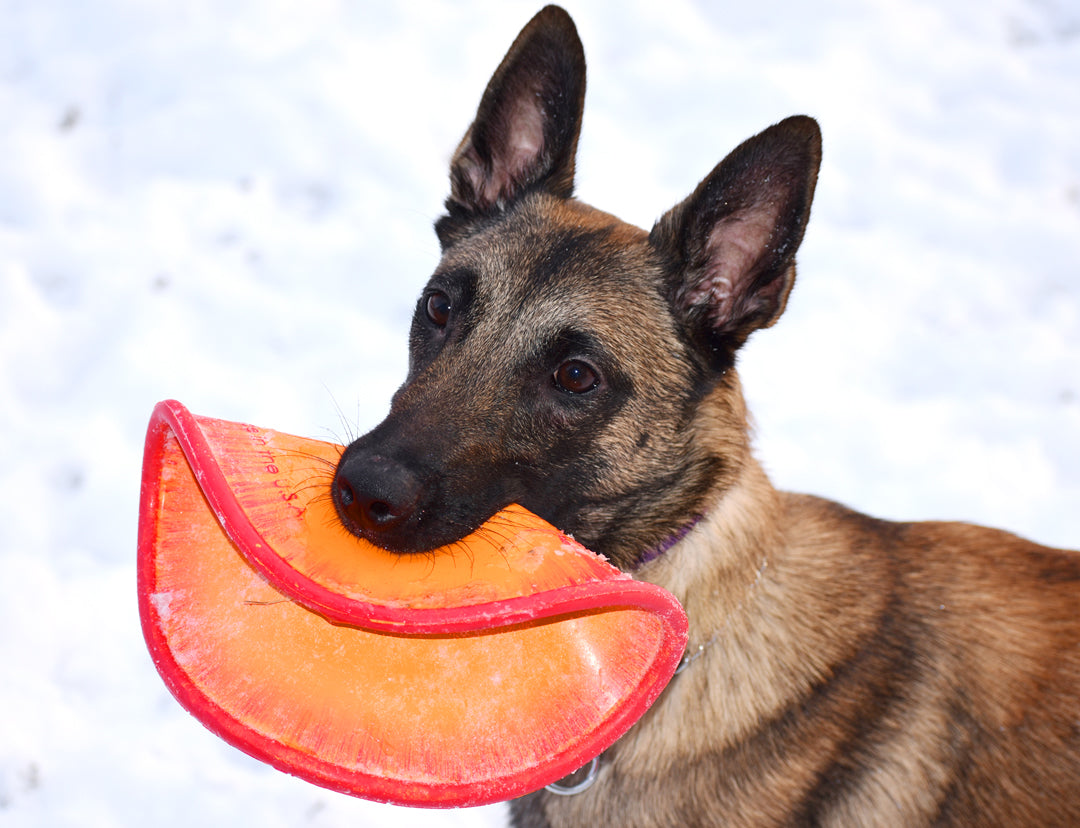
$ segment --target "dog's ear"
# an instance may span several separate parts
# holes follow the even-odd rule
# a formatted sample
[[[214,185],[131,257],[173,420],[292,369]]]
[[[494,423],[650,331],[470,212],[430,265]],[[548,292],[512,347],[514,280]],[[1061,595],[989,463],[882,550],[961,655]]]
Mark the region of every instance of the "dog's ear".
[[[525,26],[514,42],[486,88],[474,120],[450,162],[451,193],[446,205],[452,216],[464,214],[481,215],[503,208],[529,189],[540,187],[560,197],[570,197],[573,189],[575,157],[585,95],[585,62],[583,48],[571,17],[558,6],[546,6]]]
[[[670,264],[668,293],[677,317],[683,321],[694,340],[702,344],[715,368],[725,368],[732,363],[736,351],[754,330],[772,325],[782,313],[795,278],[795,254],[807,225],[820,162],[821,140],[817,123],[809,117],[795,116],[778,123],[740,145],[711,172],[688,198],[664,215],[651,230],[650,239]]]

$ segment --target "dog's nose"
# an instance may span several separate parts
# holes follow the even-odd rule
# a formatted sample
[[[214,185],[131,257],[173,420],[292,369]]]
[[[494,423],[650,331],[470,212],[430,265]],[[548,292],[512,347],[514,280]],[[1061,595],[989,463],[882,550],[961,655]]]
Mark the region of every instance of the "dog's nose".
[[[344,525],[355,534],[365,533],[372,540],[380,533],[395,528],[412,514],[421,495],[421,484],[417,477],[399,464],[380,456],[352,458],[339,466],[333,484],[333,500]]]

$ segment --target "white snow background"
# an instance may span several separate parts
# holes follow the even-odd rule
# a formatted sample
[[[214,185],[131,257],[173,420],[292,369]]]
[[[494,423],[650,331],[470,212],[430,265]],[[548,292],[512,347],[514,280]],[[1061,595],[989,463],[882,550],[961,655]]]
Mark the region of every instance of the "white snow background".
[[[439,253],[431,225],[447,192],[446,165],[496,64],[539,3],[473,0],[451,2],[0,0],[0,826],[495,826],[505,823],[504,807],[446,812],[392,809],[324,791],[253,761],[211,735],[172,700],[145,653],[136,610],[134,561],[142,438],[153,404],[172,396],[197,412],[318,438],[343,438],[377,423],[404,371],[410,310]],[[758,425],[758,451],[779,486],[824,494],[881,517],[958,518],[1001,526],[1050,545],[1080,547],[1080,8],[1075,0],[862,0],[718,2],[570,2],[586,47],[590,74],[577,189],[583,199],[645,227],[683,196],[738,142],[790,113],[813,114],[824,129],[824,161],[796,287],[782,322],[750,340],[741,373]]]

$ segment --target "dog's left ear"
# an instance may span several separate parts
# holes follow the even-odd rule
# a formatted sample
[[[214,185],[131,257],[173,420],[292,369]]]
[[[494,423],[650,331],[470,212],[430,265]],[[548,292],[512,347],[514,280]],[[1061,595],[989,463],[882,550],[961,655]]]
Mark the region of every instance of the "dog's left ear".
[[[795,255],[807,224],[821,156],[821,132],[812,117],[796,116],[783,121],[744,142],[719,164],[688,198],[664,215],[651,230],[650,239],[670,263],[668,293],[677,317],[683,321],[692,338],[703,346],[713,366],[720,369],[730,366],[737,350],[754,330],[772,325],[782,313],[795,278]]]
[[[562,198],[572,195],[575,159],[585,94],[585,62],[583,48],[571,17],[558,6],[546,6],[522,30],[488,84],[475,119],[455,153],[451,163],[451,194],[446,204],[452,218],[464,214],[481,215],[502,209],[531,188],[540,187]]]

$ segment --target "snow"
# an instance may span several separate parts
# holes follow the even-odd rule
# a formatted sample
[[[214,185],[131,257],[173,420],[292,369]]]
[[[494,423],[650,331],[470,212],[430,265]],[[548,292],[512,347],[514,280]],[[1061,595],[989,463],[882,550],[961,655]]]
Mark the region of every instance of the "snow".
[[[275,0],[55,3],[0,0],[0,531],[0,823],[6,826],[494,826],[505,824],[504,807],[442,812],[396,809],[333,794],[263,766],[222,743],[178,707],[158,678],[142,643],[135,603],[134,556],[142,436],[154,402],[171,396],[197,413],[343,441],[378,422],[404,372],[408,316],[439,251],[431,227],[447,191],[445,166],[497,61],[538,4],[489,0],[413,3]],[[791,113],[813,114],[824,129],[824,164],[794,293],[781,323],[750,340],[741,373],[757,424],[759,453],[779,486],[822,493],[884,518],[961,518],[1002,526],[1047,544],[1080,547],[1080,5],[1074,0],[854,0],[725,2],[572,2],[592,69],[577,179],[583,199],[645,226],[682,197],[738,141]]]

